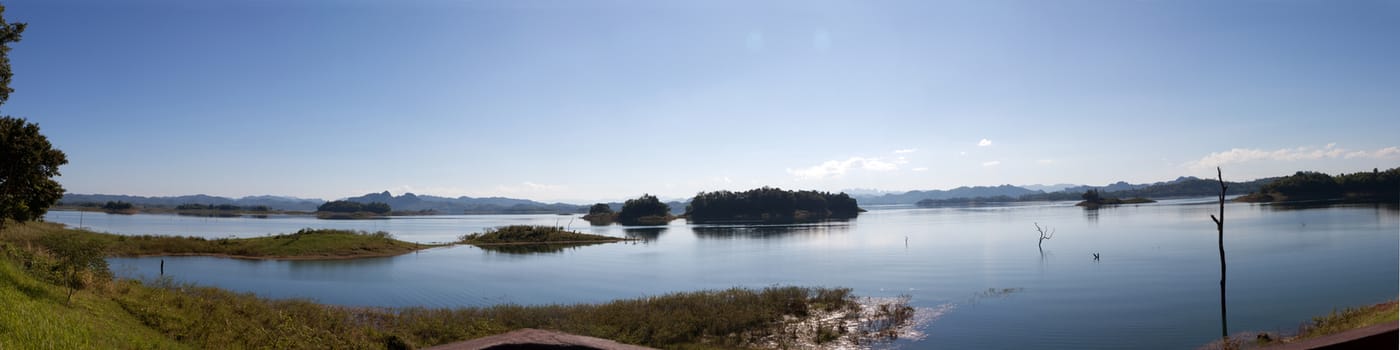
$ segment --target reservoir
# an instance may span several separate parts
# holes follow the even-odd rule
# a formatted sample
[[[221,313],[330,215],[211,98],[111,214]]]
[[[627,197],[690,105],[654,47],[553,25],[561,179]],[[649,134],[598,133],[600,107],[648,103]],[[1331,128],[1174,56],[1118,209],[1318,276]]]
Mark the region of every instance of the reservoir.
[[[849,287],[859,296],[908,298],[925,316],[919,326],[921,337],[891,344],[903,348],[1194,348],[1219,338],[1219,260],[1215,227],[1209,216],[1219,209],[1211,197],[1087,210],[1064,202],[1008,206],[943,208],[873,207],[853,220],[794,225],[691,225],[682,220],[655,227],[590,226],[575,215],[493,215],[396,217],[383,220],[332,221],[303,216],[256,218],[210,218],[167,215],[121,215],[52,211],[45,220],[119,234],[190,235],[210,238],[258,236],[292,232],[302,228],[331,228],[389,232],[402,241],[443,242],[491,227],[517,224],[560,225],[578,231],[641,240],[544,251],[489,251],[471,246],[437,248],[395,257],[328,261],[261,261],[205,257],[109,258],[112,272],[129,278],[153,278],[164,258],[166,274],[178,281],[219,287],[274,298],[305,298],[338,305],[451,307],[514,304],[590,303],[692,290],[783,285]],[[1230,331],[1294,331],[1301,323],[1340,307],[1366,305],[1396,298],[1400,272],[1400,210],[1393,204],[1289,206],[1230,203],[1225,206],[1225,246],[1229,269],[1228,294]],[[1035,225],[1052,228],[1056,234],[1039,248]]]

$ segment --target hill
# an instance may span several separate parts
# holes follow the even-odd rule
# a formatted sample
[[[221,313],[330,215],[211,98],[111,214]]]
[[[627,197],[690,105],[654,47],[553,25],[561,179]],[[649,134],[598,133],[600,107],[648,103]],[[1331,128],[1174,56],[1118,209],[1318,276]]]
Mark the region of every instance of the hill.
[[[988,197],[1006,196],[1017,197],[1029,194],[1044,193],[1010,185],[1003,185],[999,186],[981,186],[969,187],[965,186],[947,190],[918,190],[895,194],[873,195],[857,195],[851,196],[864,205],[914,204],[922,200],[929,199],[937,200],[942,199]]]
[[[545,203],[529,200],[499,197],[488,197],[476,198],[464,196],[453,198],[424,195],[418,195],[411,193],[395,196],[387,191],[344,199],[348,201],[366,203],[378,202],[387,204],[397,211],[412,212],[432,211],[441,214],[541,214],[564,213],[582,213],[588,210],[586,206],[561,203]]]
[[[265,206],[273,210],[298,211],[313,211],[325,201],[320,199],[312,199],[278,196],[248,196],[236,199],[226,197],[212,196],[201,194],[180,196],[158,197],[150,197],[123,195],[93,194],[83,194],[67,193],[60,200],[60,204],[75,205],[89,203],[124,202],[142,206],[172,208],[185,204],[218,205],[233,205],[243,207]]]

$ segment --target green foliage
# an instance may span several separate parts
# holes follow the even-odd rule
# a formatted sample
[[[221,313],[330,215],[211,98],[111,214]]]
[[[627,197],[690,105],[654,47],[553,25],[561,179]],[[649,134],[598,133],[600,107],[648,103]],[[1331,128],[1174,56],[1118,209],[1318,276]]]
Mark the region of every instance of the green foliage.
[[[111,211],[115,211],[130,210],[134,208],[134,204],[122,201],[107,201],[102,207],[102,209]]]
[[[1098,191],[1099,196],[1103,198],[1150,198],[1215,196],[1219,194],[1220,188],[1217,180],[1193,178],[1188,178],[1175,181],[1153,184],[1145,187],[1119,191]],[[1062,191],[1058,192],[1030,194],[1020,196],[1017,200],[1026,201],[1055,201],[1086,200],[1083,193]],[[1267,178],[1244,182],[1226,182],[1228,187],[1227,195],[1244,194],[1253,191],[1274,180],[1274,178]]]
[[[0,349],[181,349],[186,347],[143,325],[112,302],[101,295],[76,294],[71,302],[65,302],[64,289],[29,275],[12,259],[0,259],[0,305],[4,305],[0,317]],[[5,249],[13,253],[18,248],[5,245]]]
[[[323,259],[386,256],[398,255],[440,245],[421,244],[396,240],[387,232],[370,232],[326,229],[303,229],[294,233],[248,238],[207,239],[198,237],[160,236],[145,235],[139,236],[127,236],[66,229],[57,224],[45,223],[29,223],[7,229],[4,239],[13,242],[47,247],[50,243],[45,237],[53,236],[76,235],[88,240],[99,242],[105,249],[103,254],[118,256],[203,255],[255,258],[306,259]]]
[[[609,242],[622,240],[621,238],[588,234],[564,230],[560,227],[537,225],[511,225],[487,230],[483,233],[460,236],[460,242],[470,244],[537,243],[564,242],[586,242],[590,241]]]
[[[1103,197],[1102,197],[1097,189],[1090,189],[1081,195],[1081,197],[1085,202],[1094,203],[1100,203],[1103,201]]]
[[[72,307],[62,306],[62,288],[29,275],[47,275],[47,266],[55,266],[58,254],[50,255],[40,236],[84,233],[49,224],[22,224],[0,238],[0,303],[6,307],[0,317],[0,346],[26,348],[340,348],[424,347],[502,333],[519,328],[541,328],[662,348],[753,348],[788,332],[811,316],[826,315],[840,319],[858,319],[861,307],[849,289],[774,287],[757,290],[740,288],[677,293],[598,304],[525,306],[507,305],[445,309],[409,308],[398,309],[343,307],[317,304],[304,300],[272,300],[221,289],[174,283],[166,278],[147,283],[128,280],[115,281],[102,277],[105,287],[74,295]],[[271,239],[308,239],[340,236],[339,230],[305,230]],[[910,310],[906,304],[881,306],[893,315],[886,318],[903,322],[897,315]],[[872,340],[888,331],[873,328],[864,340]],[[112,236],[87,233],[93,241]]]
[[[666,218],[670,216],[670,206],[662,202],[655,196],[645,194],[637,199],[632,199],[625,201],[623,206],[617,215],[617,221],[625,225],[654,224],[659,224],[664,223]]]
[[[855,199],[844,193],[833,194],[828,192],[808,191],[788,191],[778,188],[764,187],[741,192],[720,191],[699,193],[691,201],[686,214],[691,220],[699,222],[736,221],[772,222],[790,222],[834,218],[839,219],[855,217],[860,212]]]
[[[388,204],[380,202],[363,203],[343,200],[330,201],[318,206],[317,211],[321,212],[342,213],[350,213],[367,212],[382,215],[390,213],[391,209]]]
[[[60,175],[59,167],[67,163],[66,155],[62,151],[55,149],[45,136],[41,134],[38,125],[22,119],[3,115],[0,119],[0,157],[4,164],[0,169],[0,230],[7,219],[22,222],[40,218],[63,196],[64,188],[52,178]],[[20,41],[26,23],[8,23],[3,19],[4,6],[0,4],[0,104],[6,103],[12,90],[9,85],[13,76],[8,55],[10,49],[9,44]]]
[[[0,4],[0,104],[4,103],[8,100],[10,93],[14,91],[10,86],[13,74],[11,68],[8,56],[10,49],[9,44],[19,42],[22,38],[22,34],[28,24],[24,23],[8,23],[3,19],[4,6]]]
[[[0,228],[4,227],[4,220],[12,220],[22,222],[41,218],[51,206],[61,198],[64,190],[62,186],[52,178],[60,175],[59,167],[67,163],[66,155],[62,151],[55,149],[45,136],[41,134],[38,125],[28,122],[24,119],[5,116],[0,118],[0,159],[4,159],[5,166],[0,166]],[[7,62],[0,62],[0,66],[4,67],[3,80],[9,79]],[[0,18],[0,40],[5,40],[5,26]],[[8,89],[0,86],[0,92]],[[5,97],[0,96],[0,102]]]
[[[604,203],[596,203],[589,208],[588,215],[612,215],[614,212],[608,204]]]
[[[82,234],[69,232],[43,236],[43,244],[57,259],[53,274],[59,277],[62,285],[68,288],[68,301],[71,302],[71,298],[74,292],[87,286],[92,282],[85,281],[84,274],[89,272],[104,276],[110,275],[105,258],[103,242]]]
[[[1347,308],[1339,311],[1334,309],[1329,315],[1314,317],[1311,323],[1306,326],[1299,336],[1299,340],[1343,332],[1353,329],[1384,323],[1393,323],[1400,319],[1400,315],[1397,311],[1397,301],[1391,301],[1384,303],[1366,307]]]
[[[1243,200],[1264,202],[1275,201],[1333,199],[1352,199],[1396,201],[1396,193],[1400,193],[1400,168],[1393,168],[1383,171],[1375,169],[1369,172],[1360,172],[1349,174],[1340,174],[1334,177],[1324,173],[1300,171],[1290,176],[1277,179],[1265,185],[1256,192],[1248,196]]]

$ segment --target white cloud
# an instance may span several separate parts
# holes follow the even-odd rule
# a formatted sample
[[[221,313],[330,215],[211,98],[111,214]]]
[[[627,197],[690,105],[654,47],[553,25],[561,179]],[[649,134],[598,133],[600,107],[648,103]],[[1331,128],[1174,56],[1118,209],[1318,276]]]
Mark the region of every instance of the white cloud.
[[[959,152],[959,155],[962,156],[966,156],[967,154],[967,152],[963,151],[964,152]]]
[[[989,140],[984,138],[985,139],[981,139],[978,143],[977,146],[982,147],[984,147],[992,145],[992,141]]]
[[[926,171],[929,169],[926,167],[916,167],[918,168],[913,168],[912,171],[919,172]]]
[[[910,148],[908,149],[904,149],[894,150],[893,153],[896,154],[904,154],[913,153],[917,151],[917,148]]]
[[[889,161],[879,158],[851,157],[845,160],[830,160],[814,166],[798,169],[785,169],[788,173],[796,176],[800,179],[811,179],[840,178],[852,169],[858,169],[878,172],[893,171],[898,169],[899,165],[909,163],[902,157]]]
[[[1046,165],[1054,163],[1054,160],[1052,159],[1040,159],[1036,161],[1036,163],[1044,165]]]
[[[999,161],[987,161],[989,162],[984,162],[983,161],[982,166],[987,167],[996,166],[1001,164],[1001,162]]]
[[[1361,150],[1353,151],[1339,147],[1334,143],[1330,143],[1320,148],[1311,146],[1307,146],[1274,150],[1248,149],[1237,148],[1226,151],[1212,153],[1200,159],[1186,163],[1185,166],[1195,169],[1204,169],[1228,164],[1258,161],[1288,161],[1313,160],[1343,158],[1349,159],[1356,158],[1375,158],[1375,159],[1400,157],[1400,147],[1390,147],[1369,151]]]

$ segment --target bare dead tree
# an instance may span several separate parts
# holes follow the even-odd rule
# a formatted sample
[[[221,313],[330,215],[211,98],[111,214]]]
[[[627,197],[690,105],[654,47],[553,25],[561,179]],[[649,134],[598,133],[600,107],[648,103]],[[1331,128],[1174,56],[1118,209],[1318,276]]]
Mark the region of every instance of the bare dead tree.
[[[1038,246],[1043,252],[1043,241],[1051,239],[1054,235],[1055,231],[1048,226],[1043,228],[1038,225],[1038,223],[1033,223],[1040,235],[1038,245]]]
[[[1218,181],[1220,185],[1219,204],[1219,218],[1211,214],[1211,219],[1216,223],[1218,234],[1218,242],[1220,258],[1221,275],[1220,286],[1220,296],[1222,320],[1222,338],[1228,338],[1228,332],[1226,312],[1226,267],[1225,252],[1223,244],[1223,236],[1224,208],[1227,186],[1223,180],[1220,168],[1217,166],[1217,171]]]

